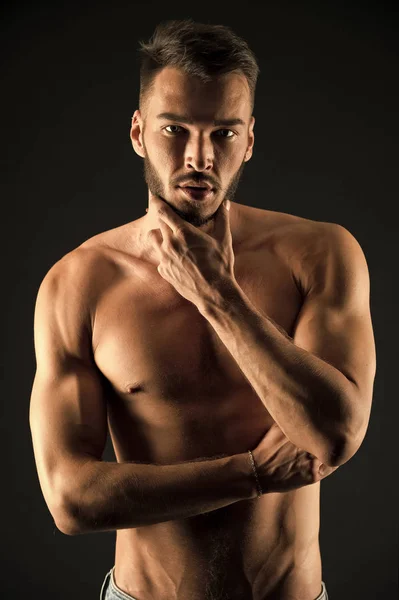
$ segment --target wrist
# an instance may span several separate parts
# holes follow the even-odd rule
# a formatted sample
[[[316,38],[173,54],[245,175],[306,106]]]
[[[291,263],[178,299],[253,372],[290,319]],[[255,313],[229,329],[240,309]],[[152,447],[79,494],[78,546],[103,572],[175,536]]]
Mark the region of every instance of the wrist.
[[[235,463],[237,469],[241,473],[242,477],[242,481],[244,482],[243,489],[243,499],[249,500],[258,498],[258,491],[256,479],[254,475],[253,467],[251,461],[248,451],[246,452],[234,455]]]
[[[249,450],[248,453],[250,460],[252,468],[254,478],[256,483],[257,497],[261,497],[263,493],[262,487],[260,482],[258,473],[257,468],[253,454],[251,450]]]

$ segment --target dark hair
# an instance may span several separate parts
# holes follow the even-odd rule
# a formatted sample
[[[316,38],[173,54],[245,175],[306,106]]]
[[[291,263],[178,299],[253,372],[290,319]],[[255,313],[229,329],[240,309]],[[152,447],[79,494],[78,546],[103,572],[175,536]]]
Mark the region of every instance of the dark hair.
[[[247,79],[250,91],[251,113],[254,107],[256,82],[260,71],[256,58],[246,42],[232,31],[228,26],[222,25],[198,23],[189,18],[182,20],[168,20],[157,25],[153,34],[148,43],[139,40],[140,47],[138,51],[141,59],[140,72],[140,92],[139,97],[140,111],[145,115],[155,76],[164,68],[168,66],[179,68],[187,74],[198,77],[205,83],[210,81],[213,77],[227,73],[236,72],[242,72]]]

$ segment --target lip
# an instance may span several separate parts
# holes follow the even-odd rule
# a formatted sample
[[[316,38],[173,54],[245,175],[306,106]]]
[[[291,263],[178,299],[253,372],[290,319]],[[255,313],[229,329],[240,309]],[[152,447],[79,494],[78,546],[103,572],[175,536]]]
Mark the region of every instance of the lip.
[[[185,182],[182,184],[178,186],[181,187],[188,187],[186,186],[193,187],[198,187],[200,188],[205,187],[211,189],[212,189],[212,187],[209,182],[205,181],[206,180],[202,181],[189,180]]]
[[[187,196],[193,199],[200,200],[204,199],[210,196],[213,192],[213,188],[203,189],[197,189],[184,186],[178,186]]]

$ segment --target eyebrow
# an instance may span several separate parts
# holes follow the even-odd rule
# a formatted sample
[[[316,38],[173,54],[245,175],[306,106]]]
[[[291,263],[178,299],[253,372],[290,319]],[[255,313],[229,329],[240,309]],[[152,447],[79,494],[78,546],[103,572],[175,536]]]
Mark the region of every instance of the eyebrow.
[[[156,119],[164,119],[168,120],[177,121],[188,124],[194,124],[194,120],[188,117],[169,112],[164,112],[157,115]],[[216,119],[212,122],[214,126],[226,126],[245,125],[245,123],[242,119],[238,118],[234,118],[232,119]]]

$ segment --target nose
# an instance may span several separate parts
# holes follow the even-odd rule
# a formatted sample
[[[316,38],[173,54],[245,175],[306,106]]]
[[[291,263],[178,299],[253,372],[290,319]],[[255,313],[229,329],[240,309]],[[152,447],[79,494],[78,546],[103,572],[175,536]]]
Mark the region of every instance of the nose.
[[[204,139],[200,134],[195,138],[191,138],[186,145],[186,154],[185,163],[187,169],[193,169],[196,171],[208,171],[212,169],[213,163],[213,148],[211,140]]]

